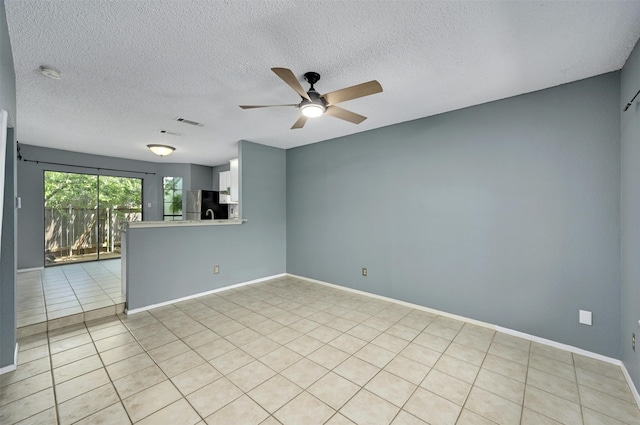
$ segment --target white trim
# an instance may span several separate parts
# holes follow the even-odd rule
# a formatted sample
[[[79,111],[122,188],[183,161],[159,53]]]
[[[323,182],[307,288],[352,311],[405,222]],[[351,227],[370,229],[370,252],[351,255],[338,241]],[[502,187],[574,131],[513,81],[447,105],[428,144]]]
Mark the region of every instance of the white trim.
[[[496,331],[549,346],[574,353],[616,365],[621,366],[622,362],[618,359],[613,358],[589,351],[576,347],[533,335],[502,327],[496,325],[495,327]]]
[[[17,272],[18,274],[23,273],[35,271],[43,271],[45,267],[41,266],[40,267],[36,267],[23,269],[18,269]]]
[[[330,283],[288,273],[287,276],[331,287],[337,289],[362,295],[394,303],[427,312],[446,317],[461,321],[486,328],[495,329],[495,325],[480,321],[449,313],[423,306],[383,296]]]
[[[0,375],[14,371],[17,369],[18,359],[18,343],[16,342],[14,354],[14,363],[1,368],[0,369]]]
[[[253,284],[277,278],[286,276],[286,273],[282,273],[249,281],[214,289],[209,291],[203,292],[180,298],[143,307],[130,310],[125,310],[125,314],[130,315],[179,302],[212,294],[223,291]]]
[[[462,321],[468,323],[488,328],[507,334],[539,343],[602,361],[620,366],[622,367],[627,377],[628,375],[623,364],[620,360],[602,355],[579,348],[514,330],[464,317],[444,312],[434,309],[370,293],[305,277],[292,274],[287,274],[288,276],[303,280],[362,295],[406,306]],[[627,379],[634,391],[636,391],[634,395],[638,401],[640,406],[640,397],[636,396],[637,392],[629,376]]]
[[[638,406],[640,407],[640,395],[630,375],[623,362],[622,361],[620,366],[629,386],[631,390],[635,400]]]
[[[7,366],[0,368],[0,375],[14,371],[17,369],[16,363],[14,363]]]

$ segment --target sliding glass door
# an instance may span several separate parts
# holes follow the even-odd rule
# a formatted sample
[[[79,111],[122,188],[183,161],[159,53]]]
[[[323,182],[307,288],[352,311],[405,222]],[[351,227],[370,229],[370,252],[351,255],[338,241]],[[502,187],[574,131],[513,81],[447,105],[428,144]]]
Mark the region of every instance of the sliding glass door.
[[[45,265],[49,265],[80,261],[88,261],[120,257],[120,230],[126,221],[142,221],[142,179],[49,171],[45,171],[44,176],[45,197],[44,201],[45,229]]]

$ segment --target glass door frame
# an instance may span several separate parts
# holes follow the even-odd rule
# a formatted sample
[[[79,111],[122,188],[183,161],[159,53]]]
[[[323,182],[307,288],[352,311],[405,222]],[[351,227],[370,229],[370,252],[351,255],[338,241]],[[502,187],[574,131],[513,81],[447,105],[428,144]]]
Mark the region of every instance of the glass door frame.
[[[140,184],[140,220],[144,220],[144,178],[95,173],[77,172],[73,171],[45,169],[43,172],[43,195],[44,243],[44,248],[43,253],[44,257],[44,266],[47,267],[69,264],[98,261],[112,259],[115,257],[105,258],[100,258],[101,248],[102,243],[100,237],[101,219],[100,182],[101,177],[109,177],[138,180]],[[52,262],[48,263],[47,256],[47,242],[46,197],[46,172],[91,176],[96,178],[96,185],[95,214],[96,216],[95,229],[92,233],[96,241],[96,252],[95,258],[83,259],[77,259],[66,262]],[[71,258],[72,254],[67,256]]]

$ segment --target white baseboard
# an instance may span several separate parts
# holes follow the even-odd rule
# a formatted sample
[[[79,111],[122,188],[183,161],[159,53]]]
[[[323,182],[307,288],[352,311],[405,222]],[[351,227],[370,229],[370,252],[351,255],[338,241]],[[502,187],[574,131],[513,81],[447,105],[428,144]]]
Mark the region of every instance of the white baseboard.
[[[44,270],[44,267],[42,266],[40,267],[29,268],[23,269],[18,269],[17,272],[18,274],[23,273],[35,271],[40,271]]]
[[[411,303],[375,294],[338,285],[326,282],[292,274],[286,274],[288,276],[334,288],[385,301],[394,303],[419,310],[450,318],[486,328],[495,329],[495,325],[480,321],[449,313],[416,304]]]
[[[14,363],[1,368],[0,369],[0,375],[14,371],[17,369],[18,359],[18,343],[15,344],[14,357]]]
[[[620,366],[634,397],[638,406],[640,407],[640,395],[629,373],[624,364],[624,363],[621,362]]]
[[[261,282],[277,278],[286,276],[286,273],[282,273],[249,281],[218,288],[184,297],[142,307],[131,310],[125,310],[125,314],[130,315],[179,302],[204,296],[227,290],[236,288]]]
[[[574,353],[587,357],[602,361],[616,365],[621,366],[622,362],[618,359],[613,358],[589,351],[573,346],[561,343],[529,334],[507,328],[504,328],[496,325],[495,327],[496,331],[549,346]]]
[[[423,306],[402,301],[334,284],[288,273],[287,276],[311,282],[354,293],[414,308],[418,310],[424,311],[476,325],[492,329],[507,334],[535,342],[581,355],[598,360],[613,364],[621,367],[623,373],[632,391],[637,404],[640,408],[640,396],[629,374],[621,360],[605,356],[576,347],[532,335],[480,321],[452,314]]]

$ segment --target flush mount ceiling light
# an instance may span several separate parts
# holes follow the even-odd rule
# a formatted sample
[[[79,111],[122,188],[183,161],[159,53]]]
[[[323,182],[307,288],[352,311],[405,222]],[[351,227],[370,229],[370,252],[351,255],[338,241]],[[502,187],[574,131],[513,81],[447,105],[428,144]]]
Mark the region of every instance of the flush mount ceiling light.
[[[166,156],[174,152],[176,148],[168,145],[154,144],[150,144],[146,146],[155,154],[161,157]]]
[[[62,75],[60,71],[54,68],[42,65],[41,67],[40,65],[40,72],[45,76],[49,78],[58,80],[62,78]]]

